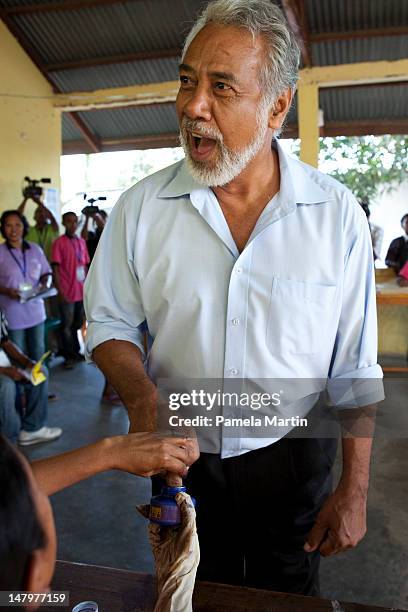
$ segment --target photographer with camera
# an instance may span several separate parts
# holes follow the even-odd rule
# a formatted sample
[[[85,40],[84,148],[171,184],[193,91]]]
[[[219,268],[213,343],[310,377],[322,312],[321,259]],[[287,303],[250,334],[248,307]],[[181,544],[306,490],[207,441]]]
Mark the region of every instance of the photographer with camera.
[[[58,223],[50,210],[45,205],[42,199],[43,193],[43,189],[36,184],[39,182],[49,182],[51,179],[43,179],[40,181],[31,181],[28,176],[24,178],[29,184],[23,191],[23,199],[18,210],[23,216],[27,202],[31,199],[35,203],[37,207],[34,213],[34,217],[35,225],[29,227],[27,238],[28,240],[37,244],[43,249],[48,261],[50,261],[51,255],[51,249],[52,243],[59,235],[59,230]]]
[[[85,221],[81,232],[81,236],[86,242],[90,259],[91,262],[94,255],[100,238],[106,223],[108,215],[105,211],[98,208],[95,212],[91,210],[98,207],[89,206],[84,208],[82,211],[85,216]],[[93,230],[88,230],[90,218],[93,220]]]

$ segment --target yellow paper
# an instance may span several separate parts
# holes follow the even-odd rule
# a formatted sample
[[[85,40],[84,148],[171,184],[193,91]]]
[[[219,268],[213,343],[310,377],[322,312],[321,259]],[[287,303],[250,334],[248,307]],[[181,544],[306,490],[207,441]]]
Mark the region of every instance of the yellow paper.
[[[46,375],[41,370],[43,363],[47,358],[50,355],[51,351],[47,351],[47,352],[43,354],[39,361],[34,365],[31,371],[31,375],[30,379],[32,384],[36,386],[42,383],[46,380]]]

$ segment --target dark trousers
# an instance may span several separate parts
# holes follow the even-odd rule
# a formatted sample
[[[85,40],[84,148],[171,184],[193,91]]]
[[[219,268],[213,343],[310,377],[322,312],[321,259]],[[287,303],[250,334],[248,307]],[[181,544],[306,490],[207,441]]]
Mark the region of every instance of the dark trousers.
[[[337,439],[318,439],[284,438],[273,445],[232,458],[222,460],[218,454],[201,454],[200,459],[190,468],[186,483],[188,492],[197,499],[197,524],[201,553],[201,559],[198,574],[198,579],[306,595],[319,595],[319,553],[304,553],[303,546],[320,508],[332,489],[331,469],[336,455]]]
[[[71,359],[78,355],[80,351],[80,348],[77,331],[82,327],[85,317],[83,303],[82,301],[73,302],[73,303],[59,301],[59,309],[61,321],[60,336],[62,348],[61,352],[66,359]]]

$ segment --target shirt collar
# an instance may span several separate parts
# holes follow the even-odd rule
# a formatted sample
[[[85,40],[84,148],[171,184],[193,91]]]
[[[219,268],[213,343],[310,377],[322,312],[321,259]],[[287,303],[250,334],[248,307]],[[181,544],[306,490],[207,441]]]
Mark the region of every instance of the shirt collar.
[[[279,195],[282,202],[286,201],[292,204],[316,204],[326,202],[330,199],[329,195],[317,182],[315,169],[293,158],[285,153],[278,140],[273,140],[273,147],[277,150],[279,158],[281,181]],[[201,184],[194,179],[189,172],[185,159],[176,165],[176,171],[173,175],[169,183],[163,187],[159,193],[159,197],[168,198],[174,198],[192,194],[193,191],[208,192],[209,188]]]

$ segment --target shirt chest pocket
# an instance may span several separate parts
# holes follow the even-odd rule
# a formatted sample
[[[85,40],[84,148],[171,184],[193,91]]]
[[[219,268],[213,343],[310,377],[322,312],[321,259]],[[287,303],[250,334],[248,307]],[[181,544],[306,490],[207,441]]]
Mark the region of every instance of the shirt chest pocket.
[[[269,351],[273,354],[312,354],[317,352],[327,333],[330,320],[332,319],[337,287],[328,285],[301,282],[293,280],[274,278],[272,284],[271,296],[268,315],[266,335],[266,341]]]

